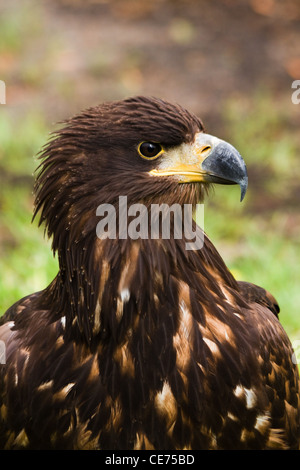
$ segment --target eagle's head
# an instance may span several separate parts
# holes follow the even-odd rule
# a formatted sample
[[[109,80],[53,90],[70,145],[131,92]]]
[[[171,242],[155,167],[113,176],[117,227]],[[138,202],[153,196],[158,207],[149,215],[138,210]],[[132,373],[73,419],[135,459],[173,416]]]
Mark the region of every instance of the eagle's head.
[[[106,103],[87,110],[65,122],[65,126],[56,132],[41,154],[42,162],[40,166],[36,184],[36,204],[35,213],[41,211],[41,222],[45,222],[49,236],[53,236],[53,250],[60,246],[65,233],[73,229],[73,240],[90,231],[95,233],[96,219],[96,208],[101,204],[116,204],[120,196],[127,196],[129,204],[136,203],[165,203],[194,204],[201,201],[210,183],[239,184],[241,188],[241,199],[245,195],[247,184],[247,175],[245,163],[236,149],[228,143],[205,133],[201,120],[180,106],[155,98],[135,97],[120,101]]]
[[[152,204],[182,207],[185,203],[192,206],[203,200],[205,192],[211,183],[240,184],[243,198],[247,185],[246,165],[238,152],[230,145],[205,133],[201,122],[198,118],[181,107],[155,98],[138,97],[105,104],[87,110],[65,122],[64,127],[56,132],[41,154],[42,160],[37,177],[35,215],[40,211],[40,223],[44,222],[48,236],[52,238],[52,247],[59,259],[59,273],[43,297],[49,303],[42,308],[49,308],[66,317],[68,334],[77,335],[77,327],[87,340],[105,331],[117,331],[120,306],[126,291],[122,287],[125,281],[130,284],[131,299],[139,299],[138,304],[126,303],[129,313],[123,316],[129,319],[137,309],[153,308],[154,292],[164,292],[165,297],[170,289],[168,273],[179,252],[183,254],[182,261],[177,260],[179,270],[193,269],[202,270],[196,252],[185,253],[184,238],[176,239],[174,230],[169,238],[150,236],[149,239],[117,236],[104,239],[98,236],[99,206],[109,205],[121,220],[119,205],[120,197],[127,196],[127,205],[142,204],[146,209],[148,229],[152,230]],[[197,249],[199,256],[204,259],[212,249]],[[175,216],[169,225],[175,227]],[[120,330],[125,331],[123,322]]]

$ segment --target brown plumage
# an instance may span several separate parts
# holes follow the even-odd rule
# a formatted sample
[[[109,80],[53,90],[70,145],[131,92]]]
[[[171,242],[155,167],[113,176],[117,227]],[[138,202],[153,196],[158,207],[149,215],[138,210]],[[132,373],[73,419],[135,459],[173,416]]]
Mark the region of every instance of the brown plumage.
[[[194,204],[203,200],[210,183],[240,184],[243,196],[247,183],[246,170],[242,159],[233,147],[204,133],[201,121],[184,109],[158,99],[138,97],[94,107],[71,119],[53,137],[43,150],[37,177],[35,216],[39,213],[59,261],[59,273],[48,287],[17,302],[3,315],[0,338],[6,344],[5,364],[0,366],[0,448],[12,449],[298,449],[300,437],[299,424],[299,379],[290,342],[277,317],[279,309],[274,298],[262,288],[234,280],[215,248],[205,235],[202,249],[186,250],[186,238],[130,239],[101,239],[96,235],[97,207],[105,203],[117,206],[119,196],[127,196],[129,204],[142,203],[151,211],[151,204]],[[142,142],[151,142],[149,158],[140,152]],[[156,148],[162,150],[156,158]]]

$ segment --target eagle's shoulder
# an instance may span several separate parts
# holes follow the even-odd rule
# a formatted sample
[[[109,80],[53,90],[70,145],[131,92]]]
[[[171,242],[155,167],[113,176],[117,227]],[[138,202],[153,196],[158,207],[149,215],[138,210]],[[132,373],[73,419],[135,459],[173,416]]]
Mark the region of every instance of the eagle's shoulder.
[[[26,309],[30,309],[31,306],[34,301],[41,295],[43,291],[39,291],[29,295],[25,296],[10,306],[0,318],[0,325],[2,325],[7,322],[15,321],[16,317],[23,311]]]
[[[238,281],[238,285],[240,293],[246,301],[250,303],[254,302],[267,307],[271,311],[278,317],[279,311],[280,313],[280,308],[277,301],[272,294],[265,289],[252,283],[243,281]]]

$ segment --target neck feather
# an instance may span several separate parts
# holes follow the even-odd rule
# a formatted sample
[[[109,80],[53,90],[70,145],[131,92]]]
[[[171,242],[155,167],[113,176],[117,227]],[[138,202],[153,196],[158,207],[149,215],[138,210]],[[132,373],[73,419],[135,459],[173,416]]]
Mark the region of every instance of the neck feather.
[[[198,321],[205,323],[205,308],[199,306],[219,305],[226,301],[236,287],[236,283],[218,253],[208,239],[204,237],[204,246],[199,250],[186,250],[185,241],[181,239],[133,240],[102,240],[91,236],[72,244],[67,250],[59,250],[60,272],[47,290],[49,302],[53,314],[66,317],[66,331],[74,338],[83,339],[90,344],[111,339],[118,343],[124,341],[141,318],[153,323],[153,329],[160,316],[167,315],[176,324],[178,316],[183,305],[199,305],[198,311],[194,312]],[[218,315],[218,306],[215,313]]]

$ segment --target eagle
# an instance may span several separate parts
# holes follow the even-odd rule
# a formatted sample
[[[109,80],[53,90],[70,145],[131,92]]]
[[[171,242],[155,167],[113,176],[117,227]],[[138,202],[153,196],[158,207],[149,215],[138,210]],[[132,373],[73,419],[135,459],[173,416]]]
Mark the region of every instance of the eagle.
[[[213,184],[239,184],[243,200],[248,184],[246,165],[240,154],[232,145],[206,132],[200,119],[183,107],[159,98],[138,96],[101,104],[85,110],[62,123],[42,149],[36,178],[34,214],[50,239],[59,264],[58,274],[45,289],[22,298],[7,310],[1,319],[0,339],[3,349],[0,380],[0,449],[129,450],[180,450],[299,449],[300,435],[299,377],[291,343],[278,318],[279,308],[274,297],[264,289],[253,284],[236,280],[203,229],[192,220],[192,232],[202,235],[202,245],[187,249],[188,235],[184,232],[177,237],[173,229],[178,222],[174,213],[169,212],[170,236],[163,237],[160,228],[156,236],[129,236],[129,224],[135,221],[133,212],[128,213],[123,232],[111,230],[108,217],[106,230],[99,234],[99,221],[105,222],[105,208],[114,208],[116,224],[121,222],[120,198],[126,197],[127,207],[144,207],[148,229],[155,222],[151,217],[153,207],[191,207],[193,212],[206,198]],[[162,224],[168,216],[161,211],[158,218]]]

